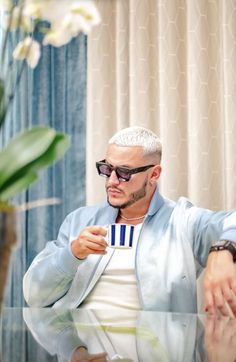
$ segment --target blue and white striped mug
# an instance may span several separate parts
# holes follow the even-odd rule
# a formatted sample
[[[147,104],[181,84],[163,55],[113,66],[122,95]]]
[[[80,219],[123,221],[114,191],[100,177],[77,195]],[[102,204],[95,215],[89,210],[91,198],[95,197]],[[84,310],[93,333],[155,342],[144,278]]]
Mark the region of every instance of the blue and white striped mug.
[[[134,226],[134,225],[127,224],[113,223],[115,224],[110,224],[108,227],[108,232],[107,239],[109,247],[116,248],[132,248],[133,244]]]

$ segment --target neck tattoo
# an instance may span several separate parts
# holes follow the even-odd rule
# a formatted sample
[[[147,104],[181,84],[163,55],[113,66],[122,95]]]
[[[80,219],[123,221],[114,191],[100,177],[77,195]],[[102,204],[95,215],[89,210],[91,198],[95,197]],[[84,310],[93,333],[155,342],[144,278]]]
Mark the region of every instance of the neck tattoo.
[[[146,214],[143,215],[139,217],[132,218],[128,218],[124,217],[120,212],[120,218],[121,218],[127,221],[131,221],[140,220],[144,218]]]

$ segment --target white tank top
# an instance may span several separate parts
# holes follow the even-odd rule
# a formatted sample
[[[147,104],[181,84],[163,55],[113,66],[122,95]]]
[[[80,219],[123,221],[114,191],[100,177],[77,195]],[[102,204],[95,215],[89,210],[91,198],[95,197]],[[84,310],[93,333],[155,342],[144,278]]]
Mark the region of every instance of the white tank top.
[[[95,286],[80,307],[91,309],[123,308],[137,310],[141,309],[138,296],[136,276],[135,273],[135,257],[137,242],[142,225],[142,224],[136,225],[134,230],[133,247],[129,249],[115,249],[115,250],[106,268]]]

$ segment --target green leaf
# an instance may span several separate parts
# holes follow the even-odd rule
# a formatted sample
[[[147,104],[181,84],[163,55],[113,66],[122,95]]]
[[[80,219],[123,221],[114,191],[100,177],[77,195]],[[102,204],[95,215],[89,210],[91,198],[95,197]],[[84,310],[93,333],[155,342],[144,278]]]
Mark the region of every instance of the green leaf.
[[[47,150],[43,155],[36,159],[31,163],[26,166],[23,170],[24,171],[30,169],[32,169],[36,171],[40,169],[48,166],[61,157],[65,152],[68,148],[70,144],[70,140],[68,136],[66,136],[62,133],[57,133],[52,143]]]
[[[45,148],[46,143],[44,139],[44,150],[40,145],[41,138],[36,138],[36,146],[32,148],[32,144],[27,137],[17,137],[17,148],[14,142],[10,143],[14,145],[11,149],[8,144],[8,146],[4,151],[0,153],[0,200],[4,201],[20,192],[27,188],[29,185],[37,179],[37,171],[48,166],[61,157],[68,148],[70,144],[69,136],[62,133],[56,133],[53,129],[54,133],[54,137],[48,137],[47,142],[48,147]],[[32,137],[32,131],[29,137],[30,141],[35,140],[35,133],[38,137],[38,132],[35,132]],[[13,163],[15,167],[7,167],[6,163]],[[24,157],[20,154],[19,156],[17,152],[24,152]],[[46,134],[40,132],[40,137]],[[51,138],[51,142],[48,142],[49,138]],[[27,136],[30,134],[27,130]],[[30,156],[26,155],[31,152]],[[4,163],[2,160],[4,155]]]
[[[55,130],[50,128],[44,127],[34,127],[13,138],[6,148],[0,153],[0,186],[15,173],[42,155],[49,147],[52,143],[54,139],[56,134]]]
[[[15,181],[5,187],[4,191],[0,193],[0,200],[4,202],[5,201],[6,201],[17,194],[25,189],[39,178],[36,172],[29,172],[22,177]]]

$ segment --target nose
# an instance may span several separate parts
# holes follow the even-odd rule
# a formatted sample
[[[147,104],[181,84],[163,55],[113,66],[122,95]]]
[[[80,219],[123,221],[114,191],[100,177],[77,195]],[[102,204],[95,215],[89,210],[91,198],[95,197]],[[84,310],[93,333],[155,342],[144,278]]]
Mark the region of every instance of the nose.
[[[113,170],[111,173],[110,177],[106,180],[108,180],[107,183],[109,185],[118,185],[120,182],[117,176],[115,171]]]

